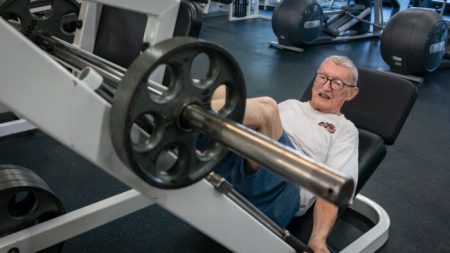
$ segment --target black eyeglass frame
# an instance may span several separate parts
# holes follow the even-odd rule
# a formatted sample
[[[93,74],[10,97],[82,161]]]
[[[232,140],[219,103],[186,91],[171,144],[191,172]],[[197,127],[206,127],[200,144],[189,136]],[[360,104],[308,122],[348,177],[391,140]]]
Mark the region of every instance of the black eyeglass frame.
[[[335,90],[340,90],[344,88],[344,86],[352,87],[357,87],[356,85],[352,85],[344,83],[342,80],[338,79],[331,79],[324,73],[320,72],[316,72],[315,75],[315,81],[317,77],[317,75],[323,75],[325,78],[326,80],[320,85],[325,85],[329,80],[330,82],[330,86]],[[333,81],[338,81],[342,83],[342,85],[339,89],[333,88]]]

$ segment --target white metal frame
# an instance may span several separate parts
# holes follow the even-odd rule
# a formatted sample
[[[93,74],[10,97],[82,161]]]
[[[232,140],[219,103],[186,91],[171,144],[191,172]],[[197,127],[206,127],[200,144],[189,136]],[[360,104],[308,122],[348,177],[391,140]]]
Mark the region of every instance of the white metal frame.
[[[353,253],[357,252],[364,253],[370,253],[374,252],[380,248],[387,240],[389,235],[390,219],[388,213],[379,205],[377,203],[362,195],[358,194],[349,208],[361,214],[367,218],[375,224],[372,228],[360,237],[347,246],[347,247],[340,251],[340,253]]]
[[[23,252],[35,252],[64,241],[119,218],[146,207],[155,203],[135,190],[130,190],[125,192],[76,210],[45,222],[4,237],[0,239],[0,253],[8,253],[10,249],[16,248]],[[356,253],[354,252],[369,253],[374,252],[382,246],[388,238],[390,222],[389,216],[383,208],[369,199],[359,194],[350,208],[368,218],[376,225],[359,238],[350,244],[340,252],[343,253]],[[196,190],[193,194],[197,194]],[[243,241],[247,242],[247,238]]]
[[[115,152],[110,137],[109,119],[111,106],[93,91],[95,85],[79,79],[17,31],[4,20],[0,18],[0,57],[2,82],[0,80],[0,102],[58,141],[133,189],[13,234],[0,238],[0,253],[6,253],[15,247],[21,252],[35,252],[60,242],[154,203],[175,215],[227,248],[235,252],[296,252],[290,246],[226,196],[220,193],[205,179],[183,189],[165,190],[153,187],[144,182],[122,163]],[[95,38],[98,4],[105,4],[147,13],[151,20],[147,24],[156,30],[147,33],[146,37],[152,43],[165,38],[172,33],[166,31],[173,23],[166,19],[175,20],[179,4],[179,0],[139,1],[99,0],[82,2],[82,14],[85,18],[83,28],[77,35],[76,44],[87,49],[92,49]]]
[[[182,219],[232,251],[241,252],[294,252],[294,250],[228,198],[214,190],[213,186],[204,180],[185,188],[176,190],[164,190],[150,186],[125,167],[115,152],[111,142],[109,124],[110,105],[95,93],[90,85],[72,75],[67,70],[2,19],[0,19],[0,37],[3,41],[0,45],[0,61],[4,67],[0,68],[2,79],[0,83],[0,102],[13,111],[21,115],[34,125],[100,168],[141,193],[147,198]],[[127,5],[128,8],[134,7],[136,11],[148,10],[148,5],[154,5],[156,1],[140,1],[142,6],[136,5]],[[26,247],[37,249],[34,244],[21,245],[18,240],[15,245],[19,247],[20,252],[29,252]],[[170,8],[179,1],[160,0]],[[104,1],[100,3],[121,6],[118,1]],[[0,252],[6,252],[11,248],[1,247]],[[157,13],[168,13],[158,9]],[[160,17],[155,14],[156,21]],[[246,238],[245,244],[241,238]]]
[[[27,131],[37,128],[24,119],[18,119],[16,120],[15,120],[3,123],[0,124],[0,138],[3,137],[10,135]]]

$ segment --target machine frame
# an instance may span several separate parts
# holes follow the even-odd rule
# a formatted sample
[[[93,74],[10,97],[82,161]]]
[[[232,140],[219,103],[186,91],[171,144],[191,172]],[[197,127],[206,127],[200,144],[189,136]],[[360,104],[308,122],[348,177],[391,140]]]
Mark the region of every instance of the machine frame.
[[[129,186],[133,189],[7,236],[0,238],[0,253],[10,252],[15,248],[21,252],[35,252],[63,241],[150,205],[157,204],[194,227],[233,252],[295,252],[295,250],[253,216],[244,210],[231,199],[218,191],[205,179],[185,188],[174,190],[166,190],[153,187],[146,183],[125,166],[116,154],[110,139],[109,119],[111,106],[93,90],[100,84],[90,79],[79,79],[2,19],[0,19],[0,36],[2,40],[0,47],[1,76],[0,89],[0,101],[14,112],[24,117],[27,121],[117,179]],[[152,45],[157,42],[172,36],[179,5],[179,0],[171,0],[147,1],[97,0],[82,2],[80,15],[84,23],[83,28],[77,31],[74,44],[87,51],[93,51],[99,11],[103,4],[145,13],[149,15],[144,40]],[[365,235],[350,245],[343,252],[372,252],[379,248],[387,239],[389,220],[386,212],[375,203],[359,195],[350,208],[369,216],[377,225]]]

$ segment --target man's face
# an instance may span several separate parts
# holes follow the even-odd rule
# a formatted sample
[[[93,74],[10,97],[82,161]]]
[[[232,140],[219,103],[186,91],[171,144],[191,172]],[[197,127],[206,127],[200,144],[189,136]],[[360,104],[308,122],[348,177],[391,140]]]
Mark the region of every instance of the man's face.
[[[321,112],[326,113],[330,113],[338,115],[342,114],[341,113],[341,108],[345,102],[350,100],[354,98],[359,91],[357,87],[351,87],[344,85],[342,89],[333,89],[330,81],[326,81],[326,83],[320,82],[316,77],[312,91],[312,96],[310,104],[315,109]],[[352,74],[350,70],[342,66],[336,65],[333,61],[329,60],[322,65],[317,72],[325,75],[328,79],[339,80],[343,83],[351,85],[355,85],[352,82]]]

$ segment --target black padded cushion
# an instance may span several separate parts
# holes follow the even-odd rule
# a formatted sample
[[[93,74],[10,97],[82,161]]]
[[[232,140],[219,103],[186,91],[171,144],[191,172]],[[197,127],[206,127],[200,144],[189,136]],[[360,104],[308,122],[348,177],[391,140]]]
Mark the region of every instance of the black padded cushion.
[[[358,193],[381,162],[384,158],[386,154],[386,146],[382,138],[377,135],[363,129],[359,129],[359,151],[358,164],[359,170],[358,181],[356,191]]]
[[[147,19],[147,15],[137,12],[104,5],[100,17],[94,49],[94,54],[99,56],[123,67],[126,68],[133,62],[140,53],[143,48],[143,40]]]
[[[410,81],[381,72],[360,68],[358,69],[359,75],[358,86],[360,90],[359,94],[355,98],[344,105],[342,111],[348,119],[352,121],[357,127],[367,130],[381,136],[386,144],[391,145],[394,143],[416,99],[417,89]],[[306,101],[310,100],[313,81],[302,96],[301,100]]]
[[[147,24],[147,15],[139,12],[103,5],[98,28],[96,40],[94,48],[94,54],[126,68],[133,62],[146,47],[143,42],[145,29]],[[188,0],[181,0],[173,36],[185,36],[198,37],[201,29],[201,11],[199,5]]]

